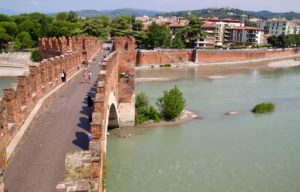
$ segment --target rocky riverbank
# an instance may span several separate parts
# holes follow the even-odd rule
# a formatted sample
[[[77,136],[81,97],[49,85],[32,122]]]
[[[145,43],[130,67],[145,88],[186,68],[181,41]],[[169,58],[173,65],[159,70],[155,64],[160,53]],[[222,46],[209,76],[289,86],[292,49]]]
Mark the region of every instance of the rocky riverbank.
[[[141,125],[140,125],[133,127],[128,127],[113,129],[109,131],[109,133],[122,138],[129,138],[136,134],[140,134],[150,128],[155,128],[163,126],[170,126],[177,125],[194,120],[195,119],[201,119],[201,117],[196,113],[191,111],[185,110],[184,110],[180,116],[176,120],[172,121],[161,120],[160,122],[149,121]]]

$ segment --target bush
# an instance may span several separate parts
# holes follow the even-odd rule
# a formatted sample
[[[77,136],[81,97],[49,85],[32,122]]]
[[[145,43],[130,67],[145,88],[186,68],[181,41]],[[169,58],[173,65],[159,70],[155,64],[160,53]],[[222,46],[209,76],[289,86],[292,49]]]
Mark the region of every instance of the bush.
[[[33,51],[32,49],[31,56],[31,60],[35,62],[38,62],[42,60],[39,49],[34,49]]]
[[[144,93],[142,92],[138,94],[137,93],[135,105],[136,110],[136,114],[135,118],[136,124],[141,124],[149,120],[154,120],[155,122],[159,122],[160,120],[160,115],[157,111],[153,106],[149,106],[149,99],[147,95]]]
[[[174,88],[168,91],[164,91],[164,93],[162,97],[158,98],[156,105],[157,103],[157,105],[160,109],[165,119],[166,118],[168,120],[173,120],[177,118],[182,112],[185,106],[185,100],[180,90],[179,90],[176,85]]]
[[[270,103],[259,103],[261,104],[257,104],[252,110],[253,113],[267,113],[272,112],[276,109],[275,108],[274,104]]]

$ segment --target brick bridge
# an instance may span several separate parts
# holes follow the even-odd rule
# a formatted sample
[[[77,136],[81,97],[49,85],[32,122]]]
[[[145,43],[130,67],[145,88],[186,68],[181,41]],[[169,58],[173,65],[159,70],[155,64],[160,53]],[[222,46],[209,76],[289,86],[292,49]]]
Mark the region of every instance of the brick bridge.
[[[9,88],[4,89],[4,96],[0,100],[0,136],[1,134],[0,147],[1,157],[0,161],[1,169],[5,169],[6,165],[16,148],[19,146],[14,156],[18,156],[19,151],[22,151],[20,144],[25,133],[28,127],[35,127],[33,121],[38,121],[38,117],[42,116],[48,105],[58,99],[59,94],[70,87],[77,77],[83,70],[81,66],[97,62],[91,68],[96,69],[93,73],[97,72],[96,83],[93,85],[95,90],[94,107],[92,114],[92,120],[89,127],[92,138],[89,144],[88,150],[68,153],[65,162],[65,169],[64,180],[57,185],[55,189],[48,189],[51,191],[63,192],[64,191],[78,191],[82,192],[95,191],[102,191],[104,161],[106,152],[107,130],[110,128],[134,125],[135,115],[135,96],[134,92],[135,88],[135,80],[136,48],[135,40],[130,37],[115,37],[113,41],[113,48],[111,53],[102,60],[96,59],[98,55],[103,55],[102,50],[103,44],[92,37],[76,37],[68,38],[62,37],[47,39],[42,37],[39,41],[40,50],[43,61],[36,65],[30,67],[30,72],[22,76],[18,76],[18,83]],[[70,78],[68,82],[64,84],[61,83],[59,74],[64,69]],[[3,182],[0,186],[0,192],[5,191]],[[26,191],[23,187],[21,191]],[[81,69],[78,72],[79,65]]]

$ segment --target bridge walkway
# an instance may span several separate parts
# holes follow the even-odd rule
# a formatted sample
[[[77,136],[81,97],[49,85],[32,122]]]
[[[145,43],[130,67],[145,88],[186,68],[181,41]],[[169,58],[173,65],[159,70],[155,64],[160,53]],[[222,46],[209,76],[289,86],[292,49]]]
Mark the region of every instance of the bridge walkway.
[[[65,90],[58,94],[57,98],[50,104],[48,108],[30,128],[24,139],[22,144],[16,149],[15,153],[11,158],[8,166],[4,174],[4,181],[6,186],[10,192],[53,192],[57,183],[63,180],[64,172],[64,164],[66,153],[78,150],[87,150],[88,148],[89,117],[91,112],[87,106],[86,98],[88,94],[95,94],[95,84],[84,83],[81,73],[74,78]],[[96,82],[97,77],[100,69],[98,64],[103,58],[103,53],[99,53],[95,58],[96,60],[89,66],[92,73],[92,82]]]

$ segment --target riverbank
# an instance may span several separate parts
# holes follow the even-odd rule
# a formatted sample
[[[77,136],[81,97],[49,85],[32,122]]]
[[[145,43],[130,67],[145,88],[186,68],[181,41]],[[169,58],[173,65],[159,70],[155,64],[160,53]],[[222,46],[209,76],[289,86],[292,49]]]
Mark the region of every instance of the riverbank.
[[[294,60],[286,60],[282,61],[279,61],[270,63],[268,66],[272,68],[282,68],[293,67],[300,66],[300,61]]]
[[[161,120],[160,122],[149,121],[140,125],[138,125],[134,127],[128,127],[113,129],[109,131],[109,133],[122,138],[128,138],[133,136],[134,135],[143,133],[145,131],[150,128],[155,128],[163,126],[166,127],[166,126],[170,126],[182,124],[196,119],[201,119],[201,117],[196,113],[191,111],[185,110],[184,110],[180,116],[176,120],[172,121]]]
[[[25,52],[18,52],[14,53],[8,53],[0,54],[0,76],[11,76],[9,77],[22,75],[25,73],[29,71],[29,65],[31,65],[35,64],[35,63],[31,61],[31,53]]]

